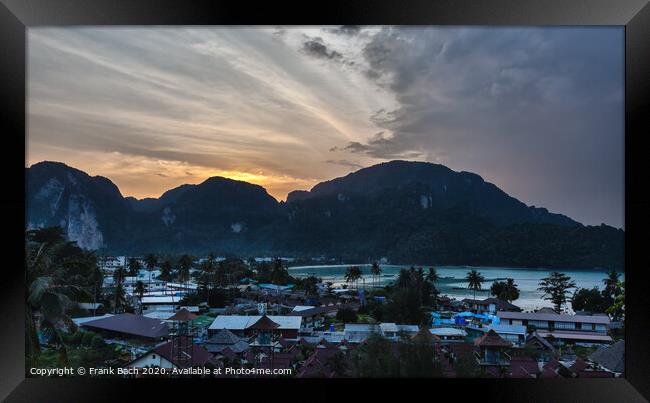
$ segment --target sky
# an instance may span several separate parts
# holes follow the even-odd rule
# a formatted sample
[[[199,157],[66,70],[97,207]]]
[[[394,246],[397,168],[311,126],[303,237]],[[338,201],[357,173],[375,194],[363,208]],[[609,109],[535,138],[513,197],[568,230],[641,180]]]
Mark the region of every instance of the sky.
[[[441,163],[454,170],[474,172],[526,204],[544,207],[588,225],[624,226],[624,32],[622,27],[417,27],[363,26],[269,27],[93,27],[29,28],[28,32],[28,124],[26,166],[45,160],[62,162],[91,174],[109,177],[125,196],[158,197],[166,190],[187,183],[198,183],[217,175],[259,184],[280,201],[292,190],[307,190],[316,184],[382,162],[398,159]]]

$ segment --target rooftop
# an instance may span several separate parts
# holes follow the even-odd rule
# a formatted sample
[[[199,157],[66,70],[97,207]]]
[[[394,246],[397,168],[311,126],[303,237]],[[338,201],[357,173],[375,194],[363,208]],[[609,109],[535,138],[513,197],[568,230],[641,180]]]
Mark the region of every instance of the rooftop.
[[[533,312],[518,312],[498,311],[497,316],[502,319],[531,320],[545,321],[564,322],[587,323],[603,324],[608,325],[610,324],[610,320],[608,316],[587,316],[579,315],[557,314]]]
[[[620,340],[610,346],[600,348],[594,352],[589,357],[589,359],[594,362],[601,365],[611,371],[620,373],[624,372],[625,367],[624,362],[625,344],[625,340]]]
[[[239,330],[244,330],[262,318],[262,315],[253,315],[249,316],[237,315],[221,315],[216,317],[209,327],[212,330],[220,329]],[[299,316],[268,316],[269,319],[279,325],[278,329],[300,329],[302,318]]]
[[[512,345],[511,343],[505,340],[498,335],[495,331],[491,329],[485,334],[476,339],[475,340],[475,345],[482,347],[511,347]]]
[[[169,330],[167,324],[159,320],[145,317],[140,315],[136,315],[128,313],[124,313],[91,321],[85,322],[81,326],[133,335],[142,337],[155,338],[164,337],[169,334]]]

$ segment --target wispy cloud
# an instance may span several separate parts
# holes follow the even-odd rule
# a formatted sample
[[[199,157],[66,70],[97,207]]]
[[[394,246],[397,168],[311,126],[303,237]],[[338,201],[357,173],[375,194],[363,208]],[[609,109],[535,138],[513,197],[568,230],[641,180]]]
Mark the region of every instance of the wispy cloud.
[[[126,195],[157,196],[169,187],[202,181],[203,175],[220,174],[249,179],[266,187],[275,197],[282,199],[290,189],[305,188],[360,167],[395,158],[439,162],[458,170],[474,171],[527,203],[544,206],[588,223],[623,224],[623,30],[618,28],[500,28],[331,26],[327,27],[199,28],[33,28],[28,31],[28,163],[52,158],[113,179]]]

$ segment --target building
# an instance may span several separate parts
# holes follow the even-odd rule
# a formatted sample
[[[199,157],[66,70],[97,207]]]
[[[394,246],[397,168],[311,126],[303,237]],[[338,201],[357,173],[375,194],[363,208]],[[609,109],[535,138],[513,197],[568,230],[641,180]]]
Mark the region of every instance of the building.
[[[231,332],[240,337],[249,336],[253,335],[254,331],[249,328],[263,317],[260,315],[253,315],[249,316],[235,315],[221,315],[216,317],[208,329],[209,336],[215,335],[219,330],[224,329],[230,330]],[[282,337],[291,339],[296,338],[301,327],[302,319],[300,316],[267,316],[270,320],[278,324],[277,333]]]
[[[189,337],[178,337],[157,346],[125,366],[128,368],[134,368],[157,367],[168,369],[178,368],[179,369],[195,367],[202,367],[209,363],[216,366],[216,362],[213,358],[212,354],[201,346],[193,343]]]
[[[416,325],[398,325],[394,323],[382,323],[380,324],[345,324],[344,330],[345,338],[348,341],[352,343],[360,343],[367,339],[371,334],[375,333],[394,341],[399,340],[402,335],[410,337],[419,331],[419,327]]]
[[[564,343],[569,342],[591,344],[611,343],[612,339],[608,334],[610,320],[608,316],[596,316],[572,315],[552,313],[526,312],[514,312],[500,311],[496,313],[500,320],[500,324],[521,325],[534,329],[541,337],[547,338],[551,337],[560,343]]]
[[[589,360],[614,373],[618,376],[624,375],[625,365],[625,340],[620,340],[609,346],[605,346],[598,349],[589,356]]]
[[[547,362],[552,360],[556,355],[556,351],[552,344],[535,332],[531,332],[527,337],[524,349],[533,354],[538,359],[543,362]]]
[[[462,329],[450,327],[437,327],[435,328],[431,328],[430,331],[431,333],[439,338],[443,344],[454,343],[464,343],[467,336],[468,335],[466,331]]]
[[[208,352],[215,354],[219,353],[228,348],[229,349],[236,354],[244,352],[249,349],[249,344],[246,340],[239,337],[227,329],[222,329],[209,339],[205,341],[204,346]]]
[[[145,342],[152,342],[166,338],[169,334],[169,329],[166,323],[156,319],[149,318],[139,315],[126,313],[115,315],[89,321],[79,324],[83,328],[102,333],[108,338],[135,338],[140,339]]]
[[[526,344],[526,337],[527,331],[526,326],[519,325],[492,324],[486,327],[468,327],[467,329],[471,331],[475,334],[482,335],[488,331],[493,330],[503,339],[510,342],[515,346],[522,347]]]
[[[512,344],[502,338],[493,330],[489,330],[486,334],[476,339],[475,344],[480,350],[480,352],[476,354],[478,364],[485,368],[486,367],[509,367],[511,363],[511,358],[507,352],[508,349],[512,347]]]
[[[483,300],[469,299],[463,299],[462,302],[465,307],[469,310],[476,313],[483,314],[494,314],[499,311],[503,311],[520,312],[521,308],[513,304],[506,301],[491,297]]]
[[[141,309],[144,311],[169,311],[174,312],[180,304],[182,297],[170,295],[166,295],[162,296],[143,296],[141,300]]]
[[[324,325],[326,317],[335,317],[339,309],[339,306],[335,305],[330,306],[310,307],[296,306],[290,314],[289,312],[289,316],[298,316],[302,318],[302,324],[303,328],[320,328]]]

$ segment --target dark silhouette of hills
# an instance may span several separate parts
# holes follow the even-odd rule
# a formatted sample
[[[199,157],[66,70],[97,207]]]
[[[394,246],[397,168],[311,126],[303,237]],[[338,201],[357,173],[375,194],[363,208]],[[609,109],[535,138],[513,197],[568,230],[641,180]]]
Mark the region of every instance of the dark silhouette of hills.
[[[90,175],[61,163],[41,162],[26,169],[27,189],[27,227],[62,225],[70,238],[84,247],[110,253],[184,252],[202,254],[212,251],[223,254],[255,255],[332,256],[346,260],[365,261],[386,257],[395,263],[492,265],[536,267],[593,267],[622,268],[624,231],[607,226],[585,226],[563,215],[551,213],[542,208],[528,206],[472,173],[454,171],[442,165],[421,162],[391,161],[359,170],[346,176],[319,183],[309,191],[290,192],[286,202],[278,202],[261,186],[220,177],[212,177],[197,185],[182,185],[166,192],[159,198],[136,199],[122,196],[116,186],[107,178]]]

